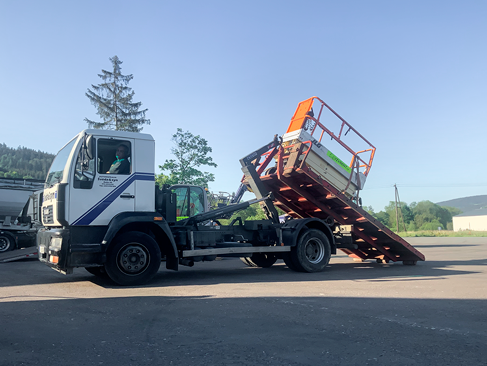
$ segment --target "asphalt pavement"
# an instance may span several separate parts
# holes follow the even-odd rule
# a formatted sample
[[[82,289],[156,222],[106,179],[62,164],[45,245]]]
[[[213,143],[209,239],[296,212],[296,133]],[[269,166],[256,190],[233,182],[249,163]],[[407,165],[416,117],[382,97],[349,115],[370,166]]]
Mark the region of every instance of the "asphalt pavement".
[[[327,271],[312,274],[292,272],[281,262],[268,269],[246,267],[239,259],[227,259],[195,264],[193,268],[182,267],[178,273],[161,268],[155,279],[148,285],[130,288],[114,286],[110,281],[96,278],[81,268],[66,277],[32,259],[0,264],[0,365],[277,365],[487,365],[487,238],[412,238],[407,240],[426,256],[426,261],[413,266],[405,266],[400,263],[380,264],[373,262],[356,263],[343,254],[333,257]]]

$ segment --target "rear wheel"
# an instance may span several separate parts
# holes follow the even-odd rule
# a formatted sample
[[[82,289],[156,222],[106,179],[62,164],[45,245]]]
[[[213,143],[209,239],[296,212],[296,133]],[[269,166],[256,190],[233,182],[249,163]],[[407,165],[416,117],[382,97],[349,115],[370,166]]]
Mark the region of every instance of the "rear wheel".
[[[107,252],[107,260],[105,267],[108,276],[115,282],[120,285],[139,285],[147,282],[152,279],[159,269],[161,261],[161,251],[155,240],[145,233],[137,232],[133,231],[122,234],[114,240],[112,245]]]
[[[9,233],[7,232],[3,232],[0,236],[0,253],[7,252],[15,249],[16,248],[16,244],[15,237]]]
[[[277,257],[275,254],[261,253],[255,253],[250,257],[245,257],[240,259],[247,265],[251,267],[259,267],[266,268],[270,267],[277,261]]]
[[[290,258],[295,269],[296,270],[304,272],[319,272],[324,270],[328,264],[331,256],[331,251],[329,241],[325,234],[321,231],[316,229],[310,229],[301,233],[298,239],[297,245],[293,247],[290,253]]]
[[[295,271],[299,271],[299,269],[293,262],[293,260],[290,252],[287,252],[283,253],[283,260],[287,267]]]

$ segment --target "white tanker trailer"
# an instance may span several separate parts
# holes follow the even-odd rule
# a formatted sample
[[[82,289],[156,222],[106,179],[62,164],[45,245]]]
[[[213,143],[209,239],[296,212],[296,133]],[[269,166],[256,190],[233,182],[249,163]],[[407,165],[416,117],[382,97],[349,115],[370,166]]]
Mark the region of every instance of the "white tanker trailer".
[[[39,198],[45,184],[41,181],[26,179],[0,178],[0,254],[21,248],[35,246],[35,240],[37,231],[41,225],[39,207],[42,203]]]

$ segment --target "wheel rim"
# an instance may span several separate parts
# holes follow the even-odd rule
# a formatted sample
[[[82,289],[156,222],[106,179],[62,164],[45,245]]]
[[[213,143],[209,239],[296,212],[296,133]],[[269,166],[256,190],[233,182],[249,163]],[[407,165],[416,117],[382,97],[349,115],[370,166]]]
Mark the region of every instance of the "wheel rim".
[[[307,241],[304,250],[305,248],[305,254],[308,261],[313,264],[317,264],[321,262],[323,259],[325,255],[325,249],[324,245],[322,241],[316,238],[312,238]]]
[[[138,243],[130,243],[121,248],[117,256],[117,265],[121,271],[128,275],[136,275],[140,274],[145,271],[148,267],[150,262],[150,256],[148,251],[146,247]]]
[[[0,236],[0,252],[3,252],[8,250],[11,244],[9,239],[6,237],[2,236],[1,238]]]

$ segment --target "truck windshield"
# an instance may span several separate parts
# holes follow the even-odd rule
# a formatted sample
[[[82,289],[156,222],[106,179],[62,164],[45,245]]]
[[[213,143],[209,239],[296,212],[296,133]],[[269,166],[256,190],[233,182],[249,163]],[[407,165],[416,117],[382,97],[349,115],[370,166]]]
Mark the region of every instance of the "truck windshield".
[[[59,151],[54,160],[51,166],[45,182],[46,187],[50,187],[57,183],[62,181],[64,171],[68,158],[77,138],[72,139],[67,145]]]

